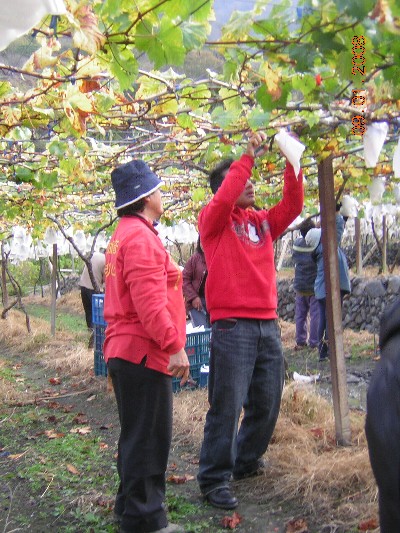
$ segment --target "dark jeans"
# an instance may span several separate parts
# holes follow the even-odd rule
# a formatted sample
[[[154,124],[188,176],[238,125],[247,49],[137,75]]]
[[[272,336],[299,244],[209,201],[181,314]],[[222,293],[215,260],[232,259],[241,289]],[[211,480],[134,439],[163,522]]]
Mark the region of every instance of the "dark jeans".
[[[122,516],[121,528],[128,533],[143,533],[157,530],[167,526],[167,516],[164,508],[165,492],[165,477],[172,433],[172,388],[170,376],[147,368],[143,365],[133,364],[118,358],[113,358],[108,360],[108,370],[112,380],[117,403],[121,429],[118,445],[118,458],[117,465],[120,482],[115,504],[115,513]]]
[[[319,358],[325,358],[329,356],[328,343],[328,333],[326,313],[326,298],[317,300],[319,305],[319,316],[318,337],[319,341],[318,342]],[[346,292],[341,291],[341,305],[342,307],[344,297]]]
[[[91,329],[92,327],[92,295],[96,293],[97,292],[92,289],[90,289],[85,287],[81,287],[81,298],[84,309],[86,322],[88,328]]]
[[[296,331],[296,345],[307,345],[307,335],[308,337],[308,343],[310,347],[317,347],[319,338],[318,336],[319,316],[320,313],[318,303],[314,296],[307,296],[299,294],[296,294],[295,305]],[[309,315],[309,333],[308,335],[307,319]]]
[[[326,309],[326,298],[322,299],[318,299],[319,311],[319,317],[318,338],[319,340],[318,343],[319,358],[324,358],[328,357],[328,334],[327,330]]]
[[[201,451],[198,478],[201,492],[205,495],[218,488],[228,486],[232,473],[237,475],[257,469],[258,461],[266,451],[275,427],[279,412],[284,375],[284,369],[279,327],[276,320],[257,320],[239,319],[235,322],[223,320],[216,321],[212,326],[210,366],[208,396],[210,407],[207,414]],[[238,422],[243,407],[244,415],[238,432]]]

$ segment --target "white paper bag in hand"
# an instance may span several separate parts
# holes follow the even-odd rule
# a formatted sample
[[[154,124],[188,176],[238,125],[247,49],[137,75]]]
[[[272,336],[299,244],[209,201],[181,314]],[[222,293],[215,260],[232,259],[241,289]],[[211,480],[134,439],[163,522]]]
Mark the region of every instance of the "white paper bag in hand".
[[[300,170],[300,159],[303,152],[306,147],[296,139],[290,135],[287,131],[282,129],[279,133],[275,135],[275,139],[277,143],[279,148],[286,157],[293,167],[297,178]]]
[[[367,168],[371,168],[375,167],[378,161],[380,153],[382,149],[388,130],[388,123],[383,122],[369,124],[366,131],[363,136],[364,154],[364,158]]]

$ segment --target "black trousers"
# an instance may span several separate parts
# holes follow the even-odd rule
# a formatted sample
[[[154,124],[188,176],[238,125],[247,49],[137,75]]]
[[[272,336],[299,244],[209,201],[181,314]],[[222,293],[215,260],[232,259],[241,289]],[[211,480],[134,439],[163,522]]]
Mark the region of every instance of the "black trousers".
[[[96,293],[97,292],[92,289],[90,289],[85,287],[81,287],[81,298],[84,309],[86,322],[88,328],[91,329],[92,327],[92,295]]]
[[[117,466],[120,482],[115,504],[115,513],[122,516],[121,529],[131,533],[146,533],[166,527],[168,522],[164,505],[165,495],[165,478],[172,433],[172,385],[170,376],[147,368],[143,365],[133,364],[119,358],[111,358],[108,362],[108,371],[112,379],[118,410],[121,429],[118,445],[118,457]]]
[[[371,465],[379,490],[379,501],[380,529],[381,533],[400,533],[400,332],[386,343],[381,352],[381,358],[378,362],[371,379],[367,395],[366,433]]]

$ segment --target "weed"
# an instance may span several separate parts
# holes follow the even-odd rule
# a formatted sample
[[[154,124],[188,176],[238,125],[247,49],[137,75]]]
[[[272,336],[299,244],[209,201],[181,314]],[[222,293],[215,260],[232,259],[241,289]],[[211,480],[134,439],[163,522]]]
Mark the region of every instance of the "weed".
[[[184,498],[171,493],[167,491],[166,498],[167,507],[173,521],[189,515],[196,513],[199,507],[189,502]]]
[[[9,368],[5,367],[0,367],[0,380],[2,380],[7,381],[11,383],[15,383],[16,379],[15,371]]]
[[[56,321],[57,329],[71,331],[75,333],[84,332],[86,333],[86,324],[83,316],[57,311],[56,316]],[[29,315],[45,320],[49,322],[51,318],[49,306],[43,305],[34,304],[30,304],[26,306],[26,308]]]
[[[167,489],[166,500],[169,516],[172,522],[181,523],[185,521],[185,531],[188,533],[202,533],[206,531],[210,531],[212,525],[211,520],[203,520],[199,521],[197,518],[201,507],[190,502],[184,497],[173,494]]]

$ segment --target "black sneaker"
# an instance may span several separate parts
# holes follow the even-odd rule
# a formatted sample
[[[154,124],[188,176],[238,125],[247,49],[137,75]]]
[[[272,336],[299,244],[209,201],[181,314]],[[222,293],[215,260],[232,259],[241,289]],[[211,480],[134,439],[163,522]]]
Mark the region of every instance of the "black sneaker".
[[[205,500],[211,505],[218,508],[229,510],[236,508],[238,505],[238,501],[235,496],[231,493],[230,489],[226,487],[222,487],[212,491],[205,496]]]

